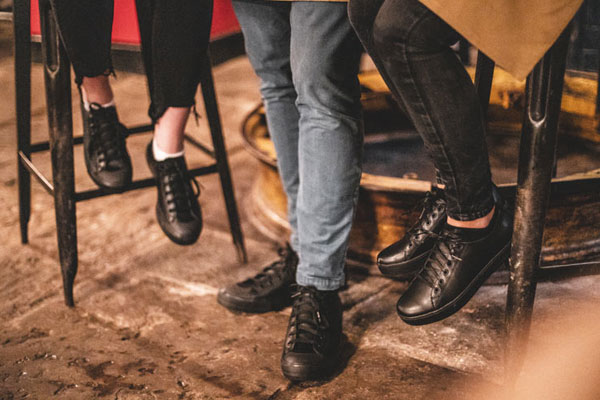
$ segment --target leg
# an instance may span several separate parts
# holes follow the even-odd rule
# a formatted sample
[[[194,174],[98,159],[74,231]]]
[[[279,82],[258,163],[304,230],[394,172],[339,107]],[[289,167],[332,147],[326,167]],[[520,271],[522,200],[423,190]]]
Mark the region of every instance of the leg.
[[[550,184],[554,161],[566,58],[566,52],[568,44],[568,31],[565,31],[554,46],[538,64],[528,78],[527,89],[527,106],[524,119],[519,160],[518,185],[516,196],[514,238],[511,254],[511,263],[507,302],[506,317],[508,338],[506,372],[508,381],[513,382],[518,377],[523,361],[530,325],[536,286],[535,274],[540,260],[545,214],[550,192]]]
[[[360,44],[349,23],[345,4],[300,2],[292,4],[291,21],[292,30],[291,43],[291,61],[294,83],[298,96],[296,102],[300,116],[299,123],[299,186],[297,207],[300,262],[297,273],[297,284],[307,286],[313,286],[320,290],[336,290],[345,284],[344,266],[350,231],[358,194],[361,169],[362,141],[363,137],[359,86],[357,76],[361,50]]]
[[[291,7],[291,64],[294,83],[298,96],[296,102],[300,116],[298,153],[299,161],[299,183],[297,207],[299,252],[300,258],[296,278],[299,287],[293,304],[281,360],[281,368],[287,378],[294,381],[326,378],[335,369],[342,332],[342,309],[337,290],[345,284],[345,258],[354,211],[357,202],[361,170],[362,141],[363,137],[359,88],[357,76],[361,51],[360,44],[349,24],[345,3],[332,3],[295,2]]]
[[[108,190],[117,191],[122,189],[131,182],[132,174],[131,162],[125,145],[126,129],[119,122],[107,76],[112,70],[110,54],[111,42],[111,33],[114,5],[112,0],[51,0],[52,7],[58,26],[62,44],[65,48],[73,65],[76,77],[76,82],[80,88],[82,100],[81,110],[83,119],[84,135],[84,151],[86,167],[91,178],[97,185]]]
[[[411,324],[431,323],[451,315],[463,306],[492,272],[506,259],[512,230],[510,214],[501,200],[494,193],[488,160],[483,117],[478,96],[468,75],[450,47],[459,37],[456,32],[416,0],[386,0],[375,18],[372,32],[374,49],[410,116],[422,137],[445,186],[447,220],[427,257],[423,268],[398,302],[397,311],[404,321]]]
[[[257,313],[278,310],[291,304],[292,285],[295,281],[298,256],[296,252],[298,248],[297,231],[296,204],[299,180],[298,176],[298,121],[299,117],[295,102],[297,96],[293,84],[290,66],[290,26],[289,22],[290,4],[282,2],[234,0],[233,5],[245,38],[246,51],[254,69],[261,81],[260,90],[265,107],[269,133],[275,145],[280,178],[287,196],[288,216],[292,231],[291,244],[279,249],[280,258],[266,267],[254,277],[221,289],[217,298],[219,303],[231,310]],[[203,92],[212,86],[203,84]],[[207,106],[213,103],[205,100]],[[208,98],[214,99],[207,91]]]
[[[65,301],[68,306],[74,306],[73,293],[73,284],[77,270],[77,242],[74,183],[72,120],[70,80],[70,67],[66,53],[62,44],[57,47],[53,46],[57,31],[55,22],[50,13],[50,4],[45,0],[41,0],[40,4],[43,38],[42,48],[45,70],[46,96],[48,107],[48,117],[54,190],[54,201],[55,207],[59,254],[62,272]]]
[[[188,175],[183,149],[184,130],[198,85],[208,44],[212,12],[212,2],[207,0],[200,1],[190,0],[175,2],[163,0],[136,0],[142,43],[142,50],[151,98],[150,116],[155,124],[154,137],[147,150],[147,160],[157,180],[158,199],[156,211],[159,224],[167,236],[176,243],[186,245],[196,242],[202,229],[202,218],[200,206],[197,199],[199,189],[195,192],[192,185],[196,181]]]
[[[265,106],[267,123],[270,136],[275,146],[279,173],[287,199],[288,219],[291,229],[291,246],[296,252],[299,248],[296,205],[297,201],[299,180],[298,167],[298,126],[299,114],[295,103],[297,96],[293,83],[290,62],[290,4],[281,2],[257,1],[236,1],[232,2],[245,38],[246,51],[253,67],[260,80],[260,91]]]
[[[30,2],[15,2],[13,6],[15,51],[14,57],[15,65],[16,106],[17,124],[17,163],[19,194],[19,209],[21,240],[23,244],[28,243],[28,223],[30,218],[31,204],[31,178],[28,170],[22,165],[20,152],[26,157],[30,159],[31,129],[31,57],[30,34]]]

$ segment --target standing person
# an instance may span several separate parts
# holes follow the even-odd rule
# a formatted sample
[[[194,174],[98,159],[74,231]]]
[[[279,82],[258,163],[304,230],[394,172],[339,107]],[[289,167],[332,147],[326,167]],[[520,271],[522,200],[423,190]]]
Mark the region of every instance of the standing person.
[[[331,373],[337,362],[342,326],[342,309],[337,291],[345,284],[344,266],[350,231],[358,196],[363,136],[359,86],[357,75],[362,48],[348,21],[346,2],[304,1],[233,0],[234,9],[242,28],[250,61],[261,82],[260,90],[265,105],[268,128],[276,149],[279,172],[288,201],[288,218],[291,228],[291,243],[280,251],[281,258],[254,277],[221,289],[218,295],[218,302],[231,310],[247,312],[265,312],[280,309],[290,304],[292,292],[294,297],[281,360],[282,373],[291,380],[321,379]]]
[[[175,2],[166,0],[136,0],[142,43],[142,50],[151,98],[150,115],[154,124],[154,138],[148,145],[146,155],[149,166],[157,181],[158,198],[156,212],[159,224],[169,238],[179,244],[190,244],[196,242],[202,227],[201,211],[197,198],[199,191],[192,188],[193,179],[189,175],[184,157],[183,134],[199,81],[202,58],[206,56],[212,15],[212,0],[184,0]],[[92,180],[103,189],[118,191],[126,187],[132,180],[132,166],[126,146],[127,130],[119,121],[109,79],[113,71],[111,60],[111,35],[114,7],[113,0],[51,0],[61,37],[76,75],[75,80],[80,90],[84,131],[84,151],[86,167]]]
[[[397,304],[397,312],[404,321],[411,324],[426,324],[448,317],[463,306],[496,268],[507,259],[512,231],[512,216],[492,183],[485,137],[485,124],[475,88],[464,68],[450,48],[460,38],[459,33],[519,79],[523,79],[556,40],[578,9],[582,0],[531,0],[523,3],[510,0],[457,0],[450,2],[439,0],[350,0],[349,11],[351,22],[364,46],[370,54],[391,91],[407,111],[421,136],[445,187],[444,192],[436,191],[426,199],[424,210],[416,225],[403,238],[380,253],[378,259],[381,269],[395,274],[418,273]]]

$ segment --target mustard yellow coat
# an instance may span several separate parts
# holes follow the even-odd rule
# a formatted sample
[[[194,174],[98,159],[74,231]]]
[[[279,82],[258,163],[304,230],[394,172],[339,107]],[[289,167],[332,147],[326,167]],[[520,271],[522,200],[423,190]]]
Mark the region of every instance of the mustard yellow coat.
[[[519,79],[524,79],[560,35],[579,8],[583,0],[419,0],[450,25],[471,43],[482,51],[499,65]]]

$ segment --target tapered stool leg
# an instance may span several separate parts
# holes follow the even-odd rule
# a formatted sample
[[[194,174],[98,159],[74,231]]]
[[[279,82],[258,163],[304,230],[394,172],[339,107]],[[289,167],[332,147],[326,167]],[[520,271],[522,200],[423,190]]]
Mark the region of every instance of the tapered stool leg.
[[[478,53],[475,76],[474,82],[481,106],[484,117],[486,116],[489,105],[491,91],[493,79],[493,75],[495,66],[495,62],[480,51]]]
[[[29,172],[22,163],[21,157],[30,158],[31,130],[31,59],[30,24],[30,1],[15,1],[13,6],[14,50],[15,82],[17,127],[17,169],[21,242],[24,244],[28,242],[28,226],[31,209],[31,178]]]
[[[531,321],[531,317],[536,287],[536,274],[540,259],[545,215],[551,187],[551,179],[554,160],[563,84],[568,40],[567,33],[563,34],[553,47],[538,64],[528,78],[526,96],[527,105],[523,123],[523,129],[520,148],[518,174],[518,184],[515,203],[515,218],[510,261],[510,278],[508,289],[506,316],[507,337],[506,358],[506,378],[509,383],[514,383],[522,367]]]
[[[59,39],[56,23],[52,14],[49,1],[45,0],[39,0],[42,32],[42,54],[44,63],[47,105],[53,180],[54,186],[54,199],[59,253],[63,283],[65,302],[70,307],[74,306],[73,293],[73,285],[77,269],[77,247],[76,214],[74,188],[74,173],[70,71],[70,64],[65,50]]]
[[[230,229],[233,241],[237,251],[238,258],[242,263],[247,263],[247,256],[236,203],[223,135],[217,103],[216,96],[209,57],[206,57],[202,68],[201,87],[208,121],[213,143],[217,168],[219,175],[229,221]]]

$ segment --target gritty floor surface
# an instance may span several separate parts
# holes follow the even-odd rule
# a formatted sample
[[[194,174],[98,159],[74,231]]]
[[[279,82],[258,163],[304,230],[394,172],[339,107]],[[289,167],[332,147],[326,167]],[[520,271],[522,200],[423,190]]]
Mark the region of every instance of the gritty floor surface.
[[[0,58],[0,236],[0,399],[232,399],[457,399],[486,398],[474,393],[499,390],[503,376],[505,286],[484,286],[465,308],[443,322],[421,327],[410,327],[398,320],[393,306],[407,284],[386,280],[373,269],[348,268],[348,288],[343,291],[345,340],[339,368],[334,377],[324,382],[292,384],[281,375],[279,361],[283,337],[290,309],[261,315],[233,314],[216,304],[217,288],[258,271],[275,257],[276,244],[267,240],[248,222],[247,201],[259,164],[244,150],[238,129],[244,116],[259,102],[257,82],[245,57],[236,58],[213,69],[232,171],[249,257],[248,265],[239,264],[230,237],[217,176],[201,177],[202,193],[200,199],[206,223],[199,242],[189,247],[176,246],[165,237],[155,221],[156,190],[148,189],[77,203],[79,258],[79,271],[75,285],[76,308],[68,309],[62,299],[52,199],[34,182],[29,244],[23,246],[19,240],[16,173],[14,92],[12,57]],[[587,302],[600,300],[600,277],[585,277],[539,284],[532,333],[532,343],[548,343],[543,333],[553,329],[555,316]],[[146,122],[147,99],[145,77],[121,72],[113,83],[121,119],[127,126]],[[33,66],[32,126],[34,139],[43,140],[47,132],[41,67]],[[127,140],[137,178],[150,175],[142,155],[150,136],[140,135]],[[75,151],[77,189],[94,188],[84,166],[81,147]],[[198,126],[191,121],[187,131],[209,142],[204,118]],[[40,153],[33,159],[50,176],[49,155]],[[199,154],[190,150],[187,163],[197,167],[208,161]],[[75,112],[75,132],[81,132],[80,116]],[[73,90],[74,111],[79,99]]]

